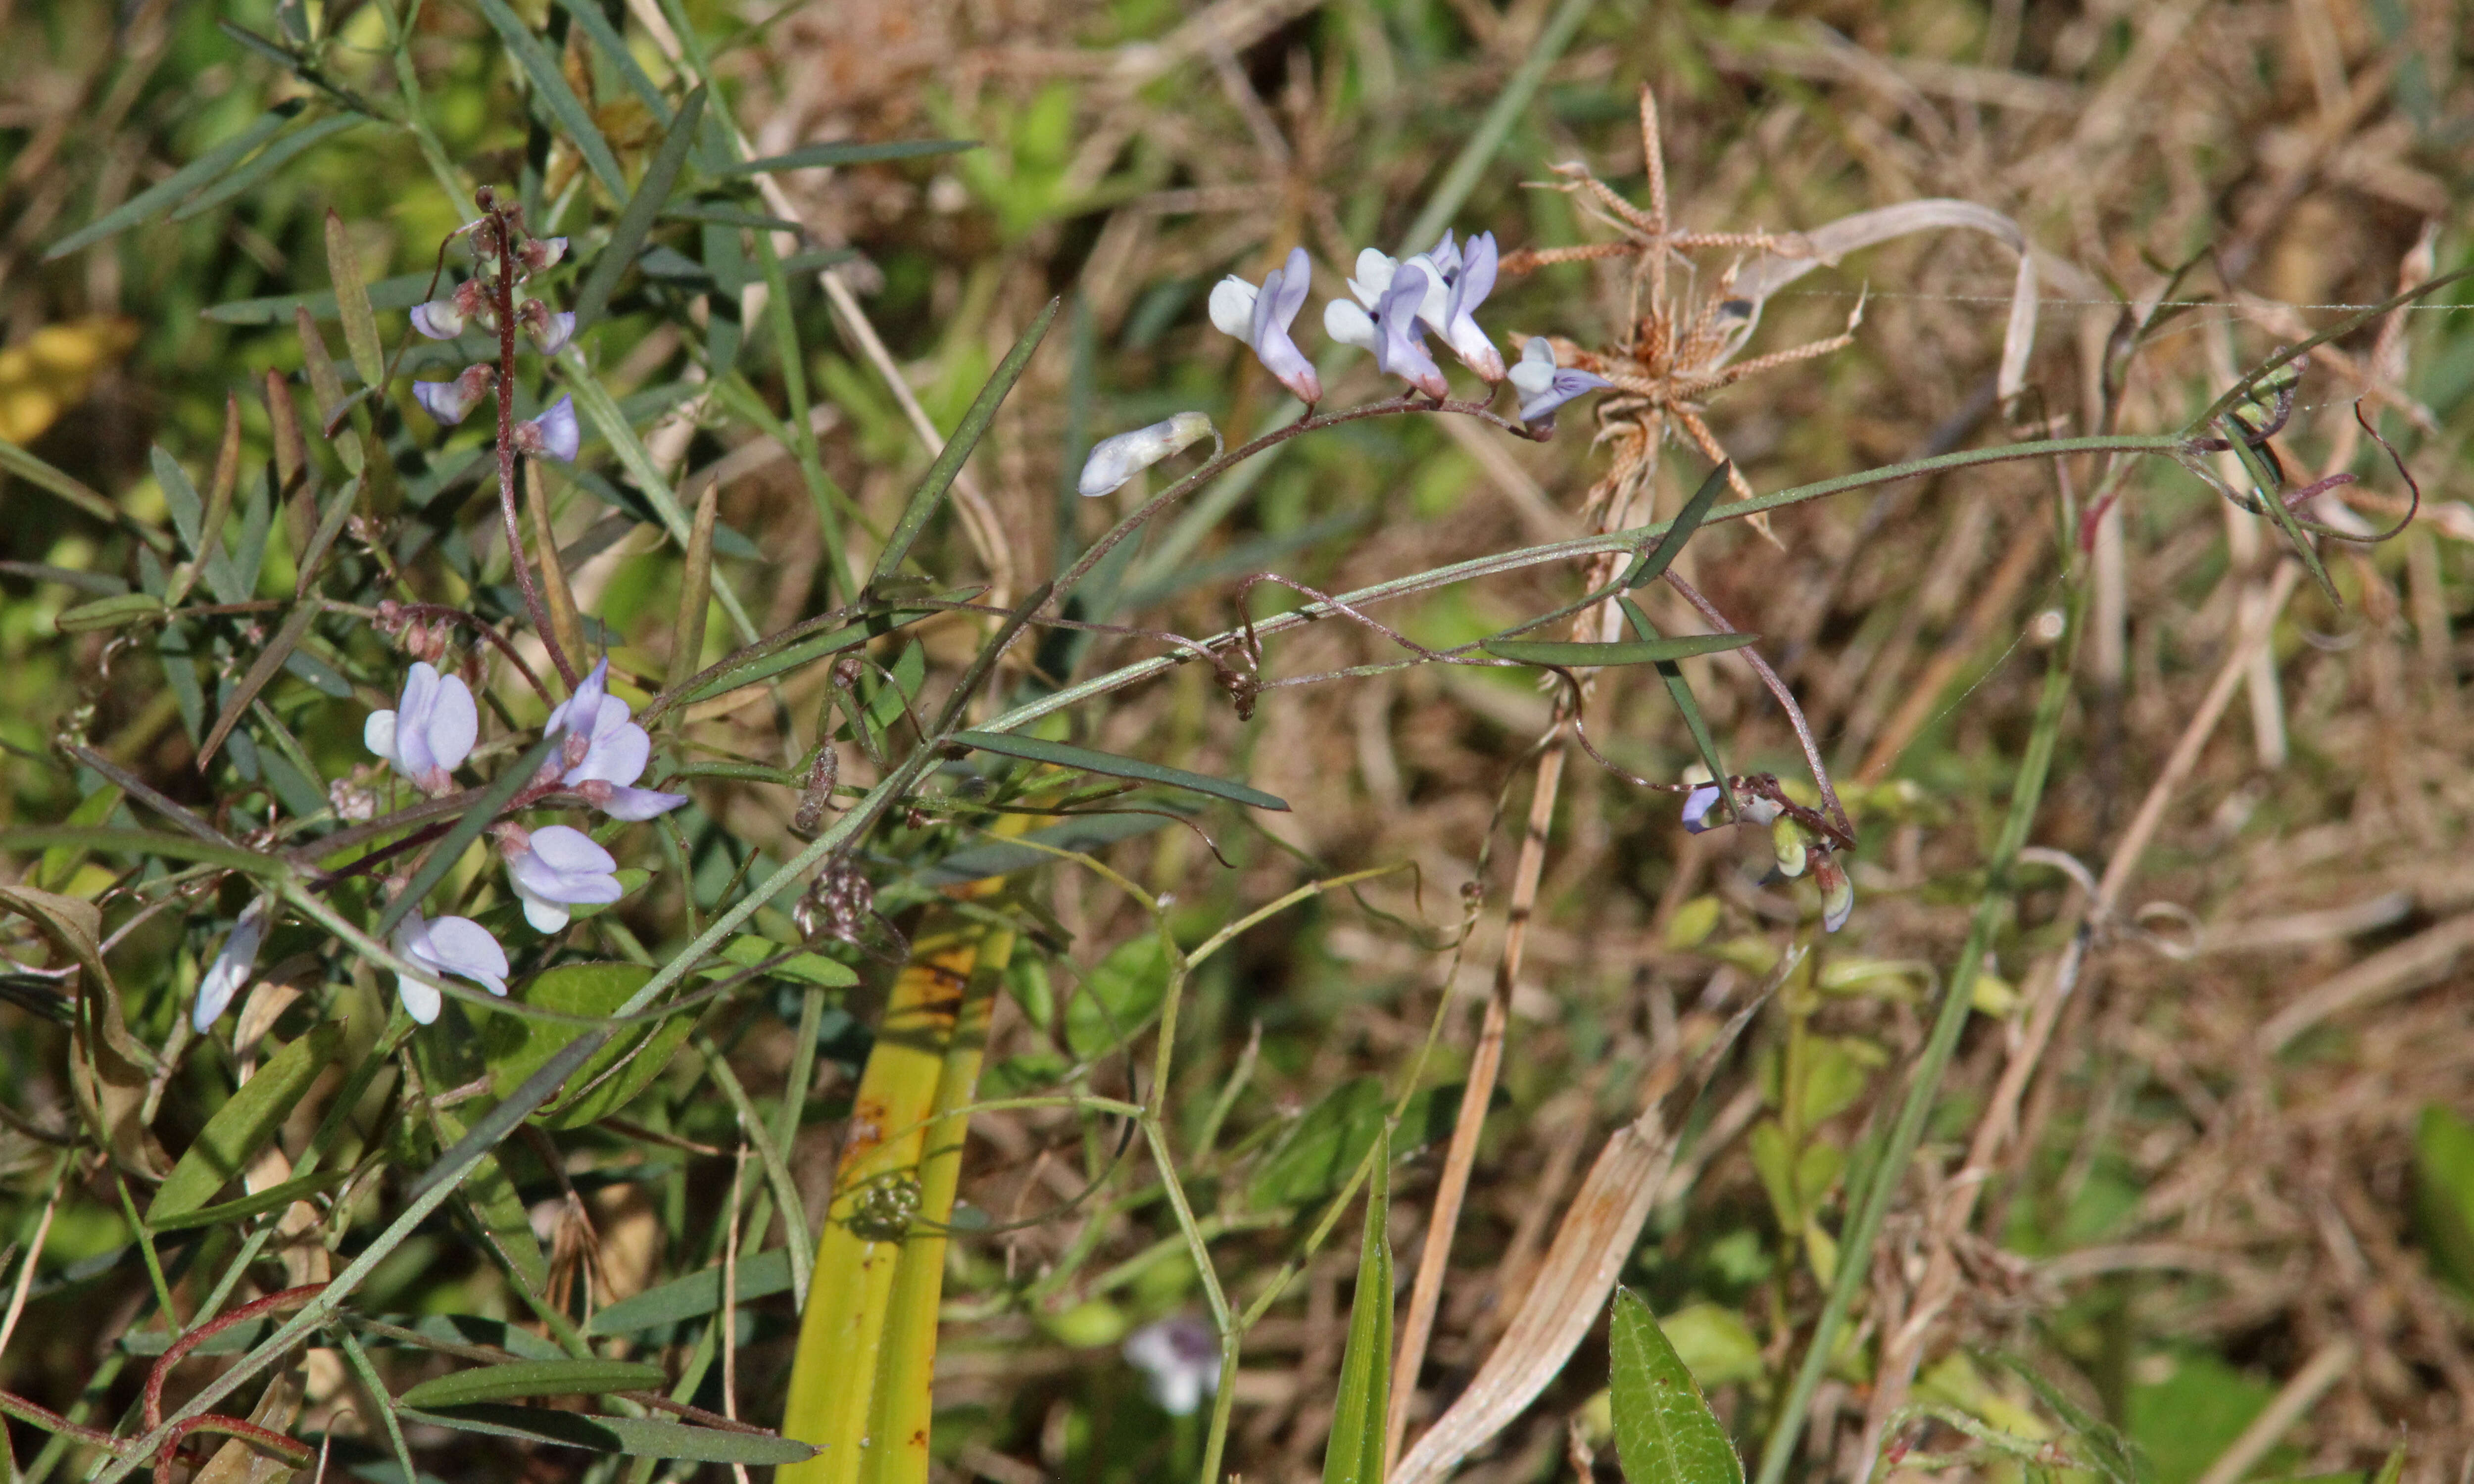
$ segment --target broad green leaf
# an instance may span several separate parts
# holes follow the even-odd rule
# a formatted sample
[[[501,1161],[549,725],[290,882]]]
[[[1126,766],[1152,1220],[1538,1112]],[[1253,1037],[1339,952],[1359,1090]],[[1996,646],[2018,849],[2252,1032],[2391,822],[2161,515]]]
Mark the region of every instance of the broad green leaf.
[[[714,1313],[720,1308],[721,1272],[716,1266],[667,1283],[596,1310],[585,1327],[587,1334],[600,1336],[629,1333]],[[737,1302],[744,1303],[791,1290],[792,1282],[788,1251],[777,1248],[740,1258],[737,1268],[735,1291]]]
[[[330,207],[326,216],[325,234],[328,270],[350,357],[364,385],[376,388],[384,377],[384,358],[376,326],[357,255],[340,214]]]
[[[1686,658],[1743,648],[1757,642],[1760,636],[1747,632],[1605,643],[1552,641],[1489,640],[1480,645],[1488,653],[1518,663],[1567,668],[1589,668],[1618,665],[1668,663]]]
[[[1167,949],[1156,932],[1148,931],[1117,947],[1091,968],[1064,1009],[1066,1044],[1079,1058],[1093,1059],[1116,1049],[1159,1010],[1165,995],[1171,966]]]
[[[62,611],[55,620],[58,631],[63,634],[86,633],[119,628],[164,615],[167,611],[161,598],[143,593],[127,593],[91,601]]]
[[[1323,1484],[1381,1484],[1391,1374],[1394,1309],[1394,1262],[1388,1242],[1389,1144],[1379,1138],[1370,1187],[1348,1336],[1343,1359],[1334,1416],[1326,1447]]]
[[[593,1359],[565,1359],[507,1363],[461,1370],[416,1384],[400,1395],[399,1401],[412,1407],[454,1407],[530,1397],[592,1395],[667,1387],[670,1378],[661,1367],[638,1362]]]
[[[533,90],[582,155],[594,175],[614,199],[626,196],[626,183],[621,169],[584,103],[572,92],[556,60],[542,41],[503,0],[473,0],[531,83]]]
[[[870,578],[870,587],[882,584],[899,572],[910,549],[941,504],[967,458],[1054,322],[1063,300],[1051,299],[989,378],[910,498],[889,536]]]
[[[976,140],[924,139],[870,143],[833,141],[811,144],[780,155],[763,158],[736,164],[720,172],[725,175],[741,176],[794,169],[837,166],[950,154],[981,147]]]
[[[816,1448],[768,1433],[730,1431],[686,1424],[660,1419],[583,1415],[542,1408],[480,1404],[443,1410],[403,1409],[403,1420],[532,1443],[646,1457],[752,1466],[778,1465],[800,1462],[814,1456]]]
[[[1723,460],[1707,477],[1672,522],[1658,546],[1643,553],[1620,578],[1619,586],[1629,593],[1661,576],[1706,517],[1720,492],[1728,486],[1733,464]]]
[[[2422,1108],[2416,1130],[2413,1167],[2416,1226],[2435,1274],[2464,1291],[2474,1294],[2474,1125],[2443,1105],[2430,1104]]]
[[[147,1228],[157,1232],[224,1225],[284,1206],[305,1197],[339,1185],[352,1178],[351,1169],[318,1171],[288,1180],[253,1194],[184,1212],[158,1217],[152,1209],[148,1214]]]
[[[306,309],[314,321],[336,320],[342,312],[335,292],[326,291],[225,302],[201,311],[201,317],[213,322],[233,325],[265,325],[292,321],[296,309]],[[425,302],[433,288],[448,283],[443,278],[434,280],[431,272],[421,272],[381,279],[365,286],[365,296],[373,310],[404,309]]]
[[[706,91],[702,85],[687,95],[647,169],[614,226],[611,237],[596,256],[578,290],[573,305],[576,331],[581,332],[601,319],[624,271],[633,264],[676,182],[692,144],[705,107]]]
[[[1341,1085],[1303,1114],[1293,1133],[1249,1182],[1247,1201],[1250,1209],[1265,1210],[1306,1204],[1338,1189],[1381,1132],[1389,1107],[1380,1080],[1363,1076]]]
[[[45,260],[54,259],[117,233],[170,209],[193,192],[214,181],[298,116],[306,104],[295,99],[267,111],[237,134],[101,217],[52,245],[44,254]]]
[[[1241,784],[1178,768],[1066,744],[1009,734],[965,731],[955,734],[954,741],[984,751],[1097,773],[1184,789],[1258,809],[1287,811],[1290,806],[1282,799]]]
[[[535,1119],[549,1128],[566,1129],[587,1126],[625,1106],[664,1070],[695,1023],[696,1015],[685,1011],[663,1020],[630,1027],[602,1046],[569,1079],[566,1088],[545,1104]],[[610,1015],[648,981],[653,970],[641,964],[606,962],[564,964],[539,974],[517,991],[525,1004],[580,1014]],[[479,1039],[495,1088],[505,1096],[584,1032],[575,1024],[496,1014],[484,1026]]]
[[[228,1182],[238,1176],[273,1138],[341,1047],[345,1021],[324,1021],[275,1054],[210,1118],[159,1188],[147,1213],[148,1226],[160,1229],[165,1222],[202,1208]]]
[[[1007,874],[1055,863],[1056,856],[1025,843],[999,839],[968,847],[914,873],[913,879],[927,886],[944,886]],[[1177,817],[1170,813],[1136,813],[1121,811],[1081,815],[1033,832],[1022,839],[1058,850],[1090,853],[1110,844],[1161,828]]]
[[[479,1235],[517,1282],[537,1300],[546,1296],[549,1280],[548,1260],[530,1223],[528,1208],[507,1172],[501,1153],[495,1149],[482,1155],[461,1180],[456,1194]],[[418,1036],[410,1050],[424,1084],[432,1088],[465,1087],[479,1083],[488,1071],[474,1036],[453,1032]],[[471,1105],[426,1100],[425,1116],[438,1147],[455,1147],[470,1137]],[[465,1019],[461,1006],[456,1007],[449,1024]]]
[[[1611,1401],[1619,1460],[1627,1484],[1743,1484],[1744,1471],[1720,1423],[1645,1303],[1627,1289],[1617,1288],[1611,1325]]]

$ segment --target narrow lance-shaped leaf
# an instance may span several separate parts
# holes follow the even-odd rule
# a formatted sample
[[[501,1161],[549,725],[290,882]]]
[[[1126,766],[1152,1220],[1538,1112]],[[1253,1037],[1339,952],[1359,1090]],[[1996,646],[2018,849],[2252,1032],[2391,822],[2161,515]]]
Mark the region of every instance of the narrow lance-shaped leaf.
[[[171,538],[155,527],[133,521],[118,506],[98,492],[11,441],[0,438],[0,470],[55,495],[102,523],[131,530],[158,553],[167,554],[175,548]]]
[[[1520,663],[1569,668],[1584,668],[1637,664],[1657,664],[1746,647],[1759,639],[1758,634],[1730,633],[1607,643],[1554,641],[1487,640],[1480,646],[1490,654]]]
[[[529,80],[534,91],[582,155],[594,175],[614,198],[626,194],[624,174],[583,102],[571,90],[556,61],[538,37],[503,0],[473,0]]]
[[[235,325],[267,325],[292,319],[296,310],[305,308],[314,321],[335,320],[342,311],[333,290],[315,292],[230,301],[202,309],[200,317],[216,323]],[[365,284],[365,295],[373,310],[408,308],[426,301],[438,288],[431,270],[395,276]]]
[[[147,1212],[148,1225],[158,1229],[171,1219],[196,1211],[247,1166],[271,1140],[340,1048],[345,1021],[325,1021],[277,1053],[213,1114],[158,1191]]]
[[[1641,555],[1625,573],[1618,585],[1627,592],[1636,590],[1662,574],[1709,513],[1718,496],[1728,485],[1732,472],[1732,461],[1720,461],[1670,523],[1657,546]]]
[[[1611,1328],[1611,1403],[1619,1459],[1627,1484],[1743,1484],[1743,1468],[1723,1427],[1645,1303],[1629,1290],[1616,1290]]]
[[[827,167],[949,154],[978,148],[979,140],[921,139],[867,143],[853,141],[829,141],[811,144],[786,153],[735,164],[720,172],[725,175],[740,176],[805,168]]]
[[[1335,1412],[1324,1459],[1323,1484],[1381,1484],[1393,1349],[1394,1264],[1387,1234],[1390,1149],[1388,1133],[1377,1141],[1348,1337],[1343,1359]]]
[[[372,929],[372,937],[383,941],[410,911],[449,873],[466,849],[533,778],[563,743],[563,734],[552,733],[540,740],[513,766],[504,769],[440,842],[409,883],[396,894]]]
[[[403,1420],[531,1443],[661,1459],[754,1466],[792,1464],[813,1457],[814,1448],[767,1433],[693,1426],[663,1419],[584,1415],[544,1408],[480,1404],[435,1411],[405,1409]]]
[[[356,253],[341,216],[330,207],[326,215],[325,237],[328,268],[349,354],[365,387],[377,388],[384,377],[384,361],[380,339]]]
[[[220,714],[201,747],[197,766],[203,773],[244,712],[294,652],[324,607],[323,600],[314,596],[301,601],[227,698]]]
[[[224,1226],[289,1204],[345,1182],[354,1173],[349,1170],[321,1170],[288,1180],[243,1197],[159,1218],[150,1209],[146,1223],[150,1229],[158,1232]]]
[[[2310,535],[2303,530],[2285,502],[2284,483],[2264,453],[2245,440],[2239,420],[2228,417],[2219,425],[2228,435],[2235,453],[2254,481],[2254,499],[2287,539],[2330,603],[2341,611],[2343,604]]]
[[[717,1266],[652,1288],[595,1311],[584,1327],[587,1334],[598,1336],[624,1334],[709,1315],[720,1307],[721,1273]],[[775,1248],[750,1256],[742,1256],[737,1265],[735,1298],[742,1303],[791,1290],[792,1282],[789,1257],[786,1249]]]
[[[561,6],[601,49],[630,88],[663,125],[667,125],[673,116],[668,102],[643,69],[596,0],[560,0]]]
[[[1677,661],[1660,662],[1656,668],[1670,697],[1683,716],[1702,760],[1721,792],[1729,817],[1734,815],[1736,807],[1726,765]],[[1621,598],[1620,605],[1636,634],[1644,641],[1661,637],[1643,610],[1629,598]]]
[[[1067,744],[1010,734],[966,731],[955,734],[953,741],[981,750],[1046,764],[1192,791],[1250,807],[1287,812],[1289,804],[1276,796],[1235,782],[1170,766]]]
[[[117,233],[167,210],[224,173],[298,116],[306,104],[296,99],[269,110],[237,134],[109,212],[57,242],[44,253],[45,261],[54,259]]]
[[[668,687],[676,688],[699,669],[706,634],[711,593],[714,536],[717,518],[717,482],[708,483],[696,504],[682,574],[680,604],[674,626],[672,652],[667,680]]]
[[[244,195],[294,158],[337,134],[371,121],[364,117],[349,114],[327,117],[289,133],[243,165],[179,207],[169,219],[176,223],[191,219]]]
[[[578,333],[601,319],[623,273],[635,260],[676,182],[691,146],[705,108],[706,91],[701,85],[685,98],[643,177],[615,224],[610,239],[596,258],[578,290],[574,304],[575,327]]]
[[[661,1367],[638,1362],[588,1359],[507,1363],[468,1369],[420,1382],[402,1393],[399,1399],[403,1404],[416,1407],[455,1406],[530,1397],[592,1395],[663,1387],[670,1379]]]
[[[984,385],[910,500],[890,535],[872,574],[871,587],[898,572],[909,551],[941,503],[968,457],[1056,317],[1062,299],[1052,298]]]

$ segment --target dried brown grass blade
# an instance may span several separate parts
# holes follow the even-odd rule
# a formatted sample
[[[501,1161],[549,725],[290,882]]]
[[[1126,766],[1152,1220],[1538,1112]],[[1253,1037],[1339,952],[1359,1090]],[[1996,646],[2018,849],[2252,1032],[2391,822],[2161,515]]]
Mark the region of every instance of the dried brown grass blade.
[[[548,610],[555,641],[571,662],[582,668],[582,659],[587,653],[578,610],[560,558],[549,507],[544,471],[539,461],[526,459],[523,483],[545,602]]]
[[[2038,279],[2033,255],[2023,231],[2009,216],[1974,203],[1946,198],[1930,198],[1852,214],[1808,231],[1783,237],[1791,252],[1764,254],[1749,262],[1736,278],[1734,293],[1753,304],[1752,313],[1736,334],[1737,347],[1750,339],[1765,300],[1812,270],[1834,263],[1846,254],[1917,231],[1961,229],[1977,231],[1995,237],[2018,255],[1997,385],[1998,396],[2005,402],[2024,388],[2026,364],[2032,350],[2038,304]]]

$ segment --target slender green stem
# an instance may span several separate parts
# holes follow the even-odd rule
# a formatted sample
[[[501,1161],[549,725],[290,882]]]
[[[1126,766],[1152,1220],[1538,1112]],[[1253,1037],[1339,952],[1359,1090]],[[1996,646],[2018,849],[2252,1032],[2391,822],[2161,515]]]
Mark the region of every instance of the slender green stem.
[[[788,401],[789,441],[815,509],[826,555],[829,577],[823,601],[830,604],[836,592],[848,586],[851,576],[844,558],[841,528],[836,502],[840,494],[823,469],[813,421],[806,371],[791,311],[787,280],[768,231],[754,233],[760,262],[768,290],[768,314]]]
[[[1756,1484],[1781,1484],[1797,1447],[1809,1406],[1856,1296],[1871,1279],[1873,1248],[1933,1107],[1942,1081],[1971,1011],[1975,987],[1994,934],[2012,905],[2014,867],[2034,819],[2055,750],[2087,599],[2087,584],[2074,582],[2068,604],[2065,637],[2052,649],[2028,744],[2020,765],[2008,811],[1987,864],[1987,882],[1906,1095],[1850,1225],[1842,1231],[1834,1281],[1804,1357],[1762,1451]]]

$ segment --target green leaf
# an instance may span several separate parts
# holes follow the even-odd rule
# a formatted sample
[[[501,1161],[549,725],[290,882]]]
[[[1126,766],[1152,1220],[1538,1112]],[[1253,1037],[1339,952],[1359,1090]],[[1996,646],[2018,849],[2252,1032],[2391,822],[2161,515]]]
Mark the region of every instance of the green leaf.
[[[1672,522],[1658,546],[1643,553],[1623,575],[1618,584],[1623,591],[1634,591],[1661,575],[1707,516],[1720,492],[1728,486],[1733,463],[1723,460],[1707,477]]]
[[[687,96],[641,182],[614,225],[611,237],[596,256],[578,290],[573,306],[578,333],[602,318],[625,270],[635,262],[649,232],[673,189],[692,144],[705,107],[706,91],[701,85]]]
[[[267,1146],[341,1047],[345,1021],[326,1020],[277,1053],[210,1117],[157,1193],[147,1214],[148,1226],[160,1229],[166,1221],[200,1209]]]
[[[913,545],[940,505],[974,448],[1054,322],[1063,300],[1053,297],[988,379],[911,497],[884,547],[869,582],[872,588],[897,573]]]
[[[201,310],[201,317],[216,323],[248,326],[290,322],[297,308],[306,308],[315,321],[336,320],[343,313],[334,291],[325,291],[227,302]],[[405,309],[426,301],[434,286],[444,285],[449,280],[423,272],[386,278],[365,285],[365,298],[374,310]]]
[[[325,237],[328,268],[350,357],[365,387],[378,387],[384,376],[384,358],[376,321],[355,250],[340,214],[330,207],[326,215]]]
[[[715,697],[808,664],[825,656],[865,645],[879,633],[912,622],[937,610],[895,608],[872,620],[806,639],[767,652],[755,653],[735,662],[677,699],[673,704],[691,704]]]
[[[789,954],[764,971],[773,977],[826,988],[851,987],[860,982],[856,971],[844,963],[814,953],[791,950],[791,946],[753,935],[740,935],[718,950],[718,958],[744,970]]]
[[[1656,669],[1670,697],[1683,716],[1703,763],[1718,785],[1728,813],[1732,815],[1736,808],[1725,763],[1678,663],[1670,661],[1659,664]],[[1661,637],[1644,612],[1629,598],[1622,598],[1619,602],[1637,638],[1652,641]]]
[[[629,1333],[715,1313],[720,1307],[721,1272],[716,1266],[653,1288],[597,1310],[584,1328],[587,1334],[600,1336]],[[735,1296],[742,1303],[790,1291],[792,1284],[789,1257],[786,1249],[777,1248],[741,1258],[737,1267]]]
[[[154,856],[222,865],[265,878],[280,875],[285,868],[282,861],[239,846],[199,839],[188,836],[131,828],[58,826],[36,826],[0,829],[0,849],[35,849],[61,846],[139,857]]]
[[[954,734],[953,741],[988,752],[1098,773],[1183,789],[1259,809],[1288,811],[1287,801],[1245,785],[1178,768],[1066,744],[1009,734],[965,731]]]
[[[159,618],[167,612],[161,599],[146,593],[127,593],[78,605],[61,612],[55,620],[57,630],[63,634],[85,633],[120,628],[153,618]]]
[[[554,1130],[586,1127],[627,1105],[663,1071],[696,1021],[694,1013],[686,1012],[629,1028],[601,1047],[570,1077],[564,1092],[545,1102],[535,1120]],[[630,962],[567,963],[538,974],[517,991],[524,1004],[586,1015],[611,1015],[651,978],[651,968]],[[501,1096],[508,1094],[585,1032],[583,1025],[494,1014],[481,1030],[480,1042],[493,1083]]]
[[[208,184],[298,116],[306,104],[295,99],[267,111],[237,134],[109,212],[52,245],[43,255],[49,261],[113,235],[171,208],[193,192]]]
[[[0,439],[0,471],[12,474],[60,498],[99,522],[133,531],[158,553],[168,553],[174,548],[170,538],[155,527],[135,522],[110,500],[88,486],[7,439]]]
[[[776,156],[766,157],[732,165],[719,173],[728,176],[745,176],[784,170],[846,165],[950,154],[981,147],[978,140],[922,139],[870,143],[833,141],[814,143]]]
[[[1260,1211],[1308,1204],[1338,1189],[1383,1131],[1389,1106],[1379,1079],[1369,1076],[1355,1079],[1338,1087],[1306,1112],[1277,1152],[1270,1157],[1248,1184],[1248,1207]]]
[[[2443,1105],[2432,1104],[2422,1107],[2416,1130],[2413,1163],[2414,1215],[2417,1230],[2436,1275],[2462,1290],[2474,1294],[2474,1125]]]
[[[295,1201],[344,1183],[353,1173],[348,1169],[317,1171],[283,1181],[251,1195],[176,1214],[159,1217],[150,1209],[147,1222],[148,1229],[158,1232],[225,1225],[288,1205]]]
[[[184,548],[194,555],[202,549],[204,506],[193,483],[185,472],[167,450],[157,445],[150,450],[151,467]]]
[[[561,5],[601,49],[630,87],[661,123],[667,126],[673,115],[667,102],[595,0],[561,0]]]
[[[1617,1288],[1611,1324],[1611,1401],[1619,1460],[1627,1484],[1742,1484],[1744,1472],[1723,1427],[1645,1303],[1628,1289]]]
[[[297,648],[325,606],[321,598],[312,596],[297,603],[289,617],[225,699],[223,708],[201,748],[197,766],[203,770],[249,706]]]
[[[916,871],[912,879],[925,886],[945,886],[1008,874],[1055,863],[1056,856],[1018,841],[998,839],[966,848]],[[1159,829],[1177,817],[1168,813],[1111,812],[1080,815],[1059,824],[1030,833],[1023,839],[1059,850],[1086,853]]]
[[[1492,655],[1520,663],[1565,668],[1589,668],[1619,665],[1669,663],[1686,658],[1747,647],[1760,639],[1758,634],[1734,633],[1605,643],[1552,641],[1487,640],[1480,646]]]
[[[1378,1154],[1373,1165],[1349,1328],[1324,1462],[1323,1484],[1381,1484],[1389,1394],[1394,1310],[1394,1262],[1388,1242],[1389,1140],[1378,1139]]]
[[[582,1415],[540,1408],[482,1404],[437,1411],[404,1408],[400,1414],[405,1421],[534,1443],[654,1458],[759,1466],[797,1463],[814,1456],[817,1450],[808,1445],[767,1433],[731,1431],[694,1426],[664,1420]]]
[[[241,167],[185,203],[169,217],[175,223],[191,219],[245,194],[290,160],[329,138],[370,121],[364,117],[347,114],[327,117],[289,133]]]
[[[530,1397],[590,1395],[656,1389],[667,1386],[669,1378],[662,1367],[637,1362],[595,1359],[566,1359],[507,1363],[462,1370],[418,1383],[402,1393],[398,1399],[404,1405],[416,1407],[454,1407]]]
[[[570,89],[556,60],[504,0],[474,0],[530,82],[535,92],[584,157],[591,169],[615,200],[627,194],[623,173],[583,102]]]
[[[1079,1058],[1093,1060],[1125,1043],[1162,1005],[1171,969],[1167,947],[1155,932],[1147,932],[1117,946],[1089,970],[1064,1010],[1067,1047]]]

